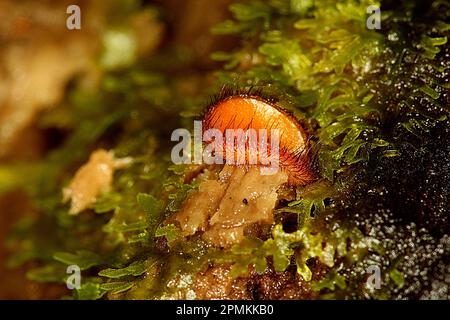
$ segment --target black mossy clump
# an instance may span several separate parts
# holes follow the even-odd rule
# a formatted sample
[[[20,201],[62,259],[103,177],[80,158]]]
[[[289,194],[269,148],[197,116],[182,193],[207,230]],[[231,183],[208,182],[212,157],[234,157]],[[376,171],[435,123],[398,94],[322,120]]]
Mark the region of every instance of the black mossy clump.
[[[352,220],[365,235],[378,240],[384,251],[371,253],[353,267],[346,270],[346,275],[350,283],[360,283],[364,281],[361,277],[370,265],[380,266],[383,271],[383,290],[373,292],[371,296],[402,299],[433,298],[442,297],[448,289],[447,281],[449,274],[448,262],[450,258],[450,205],[448,198],[450,191],[450,132],[448,122],[442,122],[419,140],[412,134],[409,139],[404,138],[396,143],[398,157],[372,157],[365,169],[354,173],[353,179],[363,181],[357,184],[337,203],[344,220]],[[401,286],[391,279],[392,270],[397,270],[401,275]],[[364,293],[356,287],[346,293],[355,297],[364,297]]]
[[[450,122],[443,122],[418,139],[415,135],[409,139],[403,139],[395,143],[399,156],[389,158],[385,157],[368,162],[367,177],[370,181],[370,188],[378,194],[375,201],[380,205],[391,210],[396,216],[406,222],[414,222],[420,227],[426,228],[438,236],[450,232],[450,203],[448,199],[450,192]]]
[[[344,186],[336,204],[343,220],[354,221],[365,236],[376,238],[384,252],[373,252],[344,272],[350,284],[343,296],[401,299],[434,298],[444,297],[448,291],[450,247],[449,235],[450,231],[450,136],[448,75],[450,68],[450,46],[443,39],[448,38],[448,30],[440,31],[438,27],[432,27],[438,21],[448,21],[448,11],[438,9],[445,5],[436,1],[433,6],[417,2],[387,2],[382,3],[385,9],[394,10],[381,31],[389,40],[380,60],[369,76],[374,98],[372,102],[381,110],[379,119],[374,120],[382,137],[391,143],[390,147],[396,152],[390,154],[381,149],[369,150],[368,161],[353,168],[340,178]],[[372,265],[378,265],[382,270],[382,290],[369,291],[354,284],[363,283],[367,268]],[[442,43],[438,49],[426,48],[430,37]]]

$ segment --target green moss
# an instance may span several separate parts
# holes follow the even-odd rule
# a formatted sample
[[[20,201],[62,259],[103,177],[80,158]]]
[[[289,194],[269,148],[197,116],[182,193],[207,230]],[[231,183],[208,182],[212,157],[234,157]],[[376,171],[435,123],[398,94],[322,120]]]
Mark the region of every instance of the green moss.
[[[379,240],[361,232],[349,218],[343,217],[340,209],[348,207],[357,189],[371,181],[358,181],[359,173],[365,170],[369,162],[398,157],[398,140],[410,134],[420,138],[425,132],[448,120],[448,82],[437,76],[448,72],[448,64],[442,63],[449,28],[438,1],[426,13],[428,20],[413,20],[414,4],[403,3],[383,11],[382,31],[368,30],[366,9],[373,1],[313,1],[287,0],[265,1],[254,0],[233,3],[230,8],[233,18],[213,28],[213,33],[238,35],[240,42],[231,52],[216,52],[211,58],[223,62],[223,67],[214,71],[216,81],[203,90],[202,94],[190,96],[183,91],[186,73],[192,72],[192,67],[178,51],[158,53],[144,62],[135,62],[128,56],[123,70],[106,72],[99,92],[86,92],[76,85],[70,89],[63,108],[54,108],[42,117],[41,126],[63,129],[67,136],[62,145],[48,153],[42,161],[0,169],[0,192],[23,185],[40,214],[39,218],[22,222],[8,242],[18,253],[10,259],[14,267],[32,259],[43,266],[29,273],[31,278],[40,281],[63,282],[63,274],[58,280],[51,275],[54,270],[64,268],[64,264],[79,264],[84,271],[82,287],[73,294],[76,299],[98,299],[111,294],[127,294],[133,298],[157,298],[165,295],[169,289],[165,285],[181,271],[194,274],[208,263],[224,261],[233,263],[232,276],[248,274],[248,266],[253,265],[256,272],[261,274],[269,266],[282,273],[294,264],[299,275],[325,297],[368,297],[361,288],[351,283],[361,283],[365,271],[354,266],[375,256],[394,261],[397,257],[386,257]],[[270,95],[278,96],[280,104],[299,116],[311,131],[314,154],[318,160],[318,181],[305,188],[298,188],[295,201],[277,209],[277,215],[298,214],[296,231],[289,233],[278,223],[267,240],[250,238],[226,252],[209,248],[197,239],[179,243],[177,226],[160,224],[178,209],[188,194],[199,185],[185,181],[186,166],[173,166],[170,161],[170,132],[177,127],[191,128],[193,118],[199,117],[207,97],[223,85],[237,83],[244,87],[259,86]],[[133,165],[116,173],[111,192],[102,195],[90,211],[75,217],[68,215],[68,206],[61,204],[61,190],[92,151],[98,147],[113,149],[118,157],[131,156],[135,160]],[[406,285],[400,266],[389,269],[390,284],[396,288]],[[317,261],[327,271],[322,279],[308,266],[311,259]],[[378,298],[394,296],[394,290],[373,295]],[[162,56],[169,70],[161,69]]]

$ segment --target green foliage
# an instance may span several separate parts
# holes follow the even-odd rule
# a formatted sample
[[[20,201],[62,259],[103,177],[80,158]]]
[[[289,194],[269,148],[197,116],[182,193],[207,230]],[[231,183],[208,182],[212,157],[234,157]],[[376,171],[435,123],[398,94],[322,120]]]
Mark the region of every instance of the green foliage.
[[[278,41],[274,43],[264,43],[259,48],[259,52],[266,56],[266,62],[270,65],[281,66],[284,73],[293,84],[296,81],[303,81],[307,79],[310,73],[310,68],[312,63],[302,51],[300,45],[297,41],[289,40],[282,41]]]
[[[169,244],[176,240],[179,236],[180,232],[179,228],[177,227],[173,224],[167,224],[169,225],[162,226],[157,229],[155,233],[155,237],[165,237],[167,240]]]
[[[134,286],[133,282],[128,282],[121,281],[117,282],[108,282],[100,284],[100,290],[102,290],[110,292],[115,294],[123,292],[128,290]]]
[[[198,187],[198,183],[194,183],[188,184],[184,183],[184,173],[190,169],[184,165],[173,165],[168,168],[168,170],[173,171],[175,175],[171,177],[164,183],[164,187],[168,195],[169,202],[166,209],[170,212],[175,212],[179,210],[184,200],[190,192],[194,190]]]
[[[345,277],[339,274],[336,270],[332,270],[325,278],[319,281],[314,284],[313,288],[315,291],[319,291],[325,289],[332,290],[330,291],[335,291],[336,287],[341,288],[339,289],[344,289],[346,288],[346,284]]]
[[[336,173],[342,173],[349,166],[367,159],[367,150],[379,147],[385,147],[390,144],[379,137],[374,141],[377,128],[366,121],[378,111],[370,103],[370,96],[366,85],[357,81],[357,77],[367,72],[380,52],[384,40],[382,36],[366,28],[366,9],[369,4],[377,4],[368,1],[337,3],[330,1],[322,1],[314,3],[314,10],[309,2],[305,2],[303,7],[294,0],[281,11],[279,6],[271,2],[254,1],[237,7],[232,10],[237,23],[227,31],[234,34],[237,25],[243,29],[248,28],[249,20],[244,18],[246,11],[253,11],[258,18],[264,16],[263,12],[282,12],[283,16],[262,21],[255,19],[250,20],[255,30],[259,30],[260,41],[250,49],[245,44],[241,52],[235,52],[231,55],[221,54],[220,61],[229,58],[227,67],[239,68],[242,64],[239,60],[251,54],[255,62],[248,71],[242,69],[245,78],[258,81],[258,75],[267,82],[267,76],[275,83],[293,95],[310,118],[319,122],[320,127],[316,134],[321,140],[320,156],[321,170],[324,177],[333,182]],[[223,24],[221,33],[228,33]]]
[[[272,257],[274,269],[279,272],[284,272],[294,258],[297,267],[297,271],[304,280],[311,281],[313,275],[306,262],[312,258],[316,258],[322,263],[330,268],[334,267],[336,259],[344,257],[353,257],[346,261],[351,264],[366,254],[368,249],[373,247],[369,238],[364,237],[356,228],[348,230],[343,226],[339,229],[335,231],[327,231],[320,228],[320,233],[317,225],[313,222],[309,222],[293,233],[286,233],[283,229],[281,225],[276,225],[273,230],[272,237],[263,242],[257,239],[248,239],[232,248],[233,255],[227,259],[234,262],[231,275],[235,277],[248,273],[248,266],[253,266],[256,272],[263,273],[267,266],[267,257]],[[350,240],[350,249],[347,248],[348,242]]]
[[[447,37],[434,37],[434,38],[429,36],[423,35],[421,41],[421,47],[423,50],[423,56],[429,59],[434,59],[436,55],[440,52],[439,46],[441,46],[447,43]]]
[[[64,279],[66,275],[66,268],[61,266],[60,264],[49,264],[42,267],[37,268],[29,270],[26,275],[29,280],[40,282],[60,282]]]
[[[133,282],[123,281],[116,281],[102,282],[101,278],[95,277],[91,277],[87,279],[83,278],[80,289],[75,289],[74,298],[78,300],[94,300],[101,299],[105,294],[109,293],[116,294],[124,292],[128,290],[133,287]]]
[[[29,271],[28,278],[37,281],[61,282],[65,278],[64,265],[76,264],[86,273],[81,286],[74,294],[75,299],[100,299],[106,295],[138,290],[137,297],[163,296],[167,289],[166,283],[183,268],[194,274],[206,262],[223,261],[233,264],[231,274],[235,277],[249,273],[249,267],[261,274],[269,267],[280,273],[291,267],[318,292],[344,291],[348,288],[342,266],[350,267],[370,251],[382,254],[379,242],[362,234],[350,221],[342,222],[335,214],[335,203],[345,201],[351,183],[359,183],[347,178],[362,168],[374,157],[396,157],[395,141],[402,133],[420,136],[420,132],[448,120],[449,110],[444,98],[449,82],[435,74],[448,74],[448,66],[435,61],[447,44],[449,24],[437,20],[433,26],[412,20],[412,6],[405,5],[393,12],[383,12],[383,29],[379,31],[366,29],[367,7],[379,3],[370,1],[252,0],[236,1],[230,7],[232,18],[213,28],[213,33],[236,35],[241,41],[231,52],[215,52],[211,58],[223,62],[223,68],[214,72],[217,82],[210,84],[211,74],[193,74],[200,79],[185,80],[195,69],[179,50],[159,52],[142,63],[135,60],[135,42],[128,30],[112,29],[105,33],[105,49],[101,62],[106,70],[98,92],[86,92],[82,85],[74,84],[63,104],[45,113],[39,121],[41,128],[61,128],[68,134],[63,143],[38,162],[0,166],[0,193],[23,185],[40,217],[21,221],[8,243],[18,251],[10,260],[11,267],[32,260],[42,263],[42,267]],[[293,213],[298,215],[297,230],[289,233],[279,224],[274,225],[270,238],[247,238],[229,251],[211,250],[196,238],[178,242],[180,231],[174,224],[164,224],[164,220],[179,209],[188,195],[197,188],[198,182],[187,181],[185,175],[192,167],[171,165],[168,132],[179,127],[191,128],[192,118],[198,116],[208,96],[223,85],[237,82],[245,86],[262,86],[304,122],[313,135],[313,152],[319,162],[319,180],[306,188],[298,188],[295,200],[276,210],[278,215]],[[116,171],[111,191],[100,196],[91,209],[75,217],[68,214],[68,206],[61,203],[61,190],[92,151],[99,147],[111,149],[120,157],[133,157],[133,166]],[[400,288],[406,283],[400,269],[391,268],[388,272],[393,283]],[[309,266],[312,259],[318,262],[326,274],[320,279]],[[168,267],[161,271],[155,267],[156,260]],[[410,34],[402,34],[402,29],[416,30]]]
[[[122,196],[118,193],[106,193],[104,194],[98,198],[93,207],[94,211],[97,213],[104,213],[108,212],[113,211],[119,208],[122,200]]]
[[[110,269],[112,268],[105,269],[99,272],[99,276],[101,276],[109,278],[120,278],[126,276],[139,276],[143,274],[147,270],[146,263],[144,262],[139,262],[137,261],[124,268],[118,269]]]
[[[78,300],[96,300],[101,298],[106,292],[106,290],[104,290],[100,287],[102,283],[91,281],[87,282],[83,282],[81,285],[80,289],[76,289],[75,294],[75,298]]]
[[[298,199],[287,204],[289,206],[278,209],[279,213],[288,212],[298,213],[299,217],[299,224],[306,219],[317,216],[330,206],[328,204],[336,193],[332,185],[323,180],[314,183],[304,188],[298,189],[296,197]]]
[[[397,287],[402,288],[404,285],[405,281],[403,276],[401,272],[394,268],[389,272],[389,275],[391,279],[392,279],[397,286]]]
[[[102,263],[102,258],[98,255],[92,252],[85,250],[78,250],[75,254],[63,252],[58,252],[54,254],[54,259],[68,265],[77,265],[81,270],[85,270],[91,267],[96,266]]]
[[[148,214],[148,221],[151,225],[157,222],[161,211],[163,206],[162,202],[151,195],[142,193],[137,194],[137,201],[138,203],[144,211],[144,212]]]

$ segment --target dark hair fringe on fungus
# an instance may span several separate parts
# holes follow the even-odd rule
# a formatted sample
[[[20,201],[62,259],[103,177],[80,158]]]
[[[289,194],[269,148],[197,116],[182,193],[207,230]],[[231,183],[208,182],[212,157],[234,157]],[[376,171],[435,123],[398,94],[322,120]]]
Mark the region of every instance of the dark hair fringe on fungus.
[[[268,129],[266,130],[277,129],[281,130],[279,151],[280,157],[280,166],[288,175],[290,185],[306,185],[317,179],[317,153],[313,151],[311,140],[312,136],[307,133],[306,127],[293,114],[278,105],[279,99],[272,95],[268,95],[262,86],[252,86],[246,89],[235,86],[224,85],[218,94],[214,96],[209,106],[203,114],[203,129],[207,130],[212,128],[219,129],[225,136],[225,129]]]

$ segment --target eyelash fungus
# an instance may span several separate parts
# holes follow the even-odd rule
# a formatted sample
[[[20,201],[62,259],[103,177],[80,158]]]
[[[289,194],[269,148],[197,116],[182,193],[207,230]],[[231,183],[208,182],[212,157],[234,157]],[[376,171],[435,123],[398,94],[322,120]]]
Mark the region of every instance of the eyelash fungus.
[[[305,130],[296,118],[290,113],[277,105],[273,99],[262,98],[259,92],[247,93],[225,92],[223,91],[206,111],[203,117],[202,124],[203,131],[210,129],[217,129],[221,131],[225,138],[225,130],[230,129],[241,129],[245,130],[250,129],[267,129],[269,137],[270,135],[269,130],[278,129],[280,133],[279,142],[279,161],[281,169],[285,171],[288,175],[288,183],[293,186],[310,184],[314,179],[313,161],[310,152],[309,137]]]

